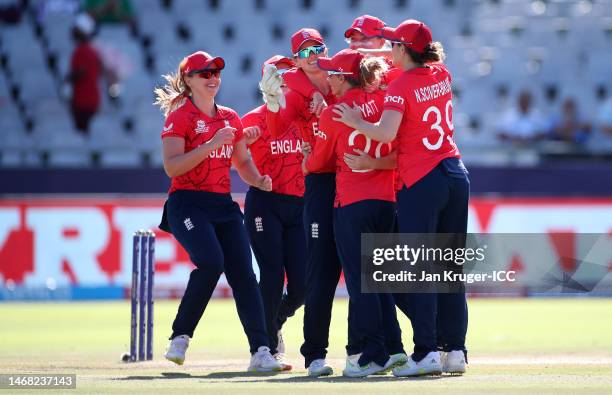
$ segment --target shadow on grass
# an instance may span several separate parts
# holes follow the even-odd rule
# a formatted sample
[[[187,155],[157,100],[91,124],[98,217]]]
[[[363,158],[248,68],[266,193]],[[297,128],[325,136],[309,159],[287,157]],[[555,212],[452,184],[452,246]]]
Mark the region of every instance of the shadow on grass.
[[[188,373],[172,372],[164,372],[159,376],[131,376],[112,379],[120,381],[145,381],[162,380],[185,379],[214,380],[250,378],[251,380],[232,380],[235,383],[250,383],[255,381],[262,382],[283,384],[308,383],[349,383],[372,382],[407,381],[432,381],[461,376],[426,376],[406,378],[395,377],[390,375],[384,376],[370,376],[363,378],[352,378],[341,376],[311,377],[304,375],[297,376],[279,372],[261,373],[239,371],[241,372],[215,372],[203,375],[193,375]],[[252,380],[258,378],[263,380]]]
[[[147,376],[131,376],[116,378],[112,380],[125,381],[145,381],[160,380],[183,379],[220,379],[243,378],[257,378],[274,376],[280,374],[280,372],[261,373],[259,372],[247,372],[242,371],[238,372],[216,372],[205,375],[193,375],[188,373],[174,372],[162,372],[160,376],[149,375]]]
[[[433,381],[446,378],[451,376],[424,376],[407,378],[397,377],[390,375],[383,375],[379,376],[370,376],[362,378],[353,378],[341,376],[310,377],[308,376],[294,376],[284,377],[280,376],[276,378],[263,380],[258,382],[279,383],[285,383],[289,384],[298,383],[361,383],[367,382],[371,383],[395,381]],[[235,379],[234,383],[248,382],[246,381],[236,381]]]

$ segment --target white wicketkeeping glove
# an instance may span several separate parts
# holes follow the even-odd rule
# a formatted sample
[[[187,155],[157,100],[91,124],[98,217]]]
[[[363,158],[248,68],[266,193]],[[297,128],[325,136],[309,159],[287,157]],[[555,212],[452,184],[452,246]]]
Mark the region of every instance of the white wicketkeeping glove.
[[[260,90],[262,93],[263,99],[267,106],[268,110],[274,112],[278,112],[280,108],[285,108],[286,104],[285,98],[281,88],[283,82],[282,78],[274,65],[265,65],[262,78],[259,84]]]

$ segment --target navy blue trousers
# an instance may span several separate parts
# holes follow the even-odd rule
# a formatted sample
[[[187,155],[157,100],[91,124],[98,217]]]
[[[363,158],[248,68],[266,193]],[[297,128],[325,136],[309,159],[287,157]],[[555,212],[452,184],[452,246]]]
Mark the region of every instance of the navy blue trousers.
[[[173,235],[189,255],[196,268],[192,271],[175,319],[172,326],[173,333],[171,338],[181,335],[193,336],[194,331],[206,308],[221,274],[225,272],[228,283],[232,289],[239,317],[249,342],[251,354],[256,352],[259,346],[268,346],[268,335],[266,329],[262,299],[253,269],[249,243],[239,206],[232,200],[231,195],[207,192],[179,190],[170,195],[167,202],[167,221]]]
[[[409,188],[404,187],[398,194],[398,224],[400,233],[467,233],[468,206],[470,185],[466,169],[459,158],[447,158],[439,163],[433,170]],[[441,294],[431,293],[409,294],[394,294],[397,306],[410,318],[413,329],[414,350],[413,359],[419,362],[428,352],[440,349],[444,351],[459,350],[466,352],[465,343],[468,320],[467,306],[464,288],[462,292]]]
[[[363,366],[373,361],[382,366],[387,362],[390,354],[404,352],[401,340],[401,331],[397,320],[394,300],[391,294],[361,293],[361,233],[390,233],[394,231],[395,215],[395,206],[393,202],[377,200],[365,200],[334,209],[334,230],[339,254],[351,303],[352,318],[349,322],[349,326],[354,326],[353,332],[361,346],[359,364]]]
[[[306,241],[303,224],[303,199],[299,197],[262,191],[252,186],[246,194],[245,205],[245,224],[260,271],[260,278],[259,285],[262,296],[271,351],[274,355],[277,351],[278,341],[277,332],[289,317],[294,315],[297,309],[303,305],[306,291]],[[287,277],[287,291],[283,294],[285,276]]]
[[[333,301],[342,268],[337,252],[333,229],[333,206],[335,195],[335,173],[330,173],[309,174],[305,178],[304,213],[304,226],[307,243],[307,251],[306,294],[304,312],[304,342],[300,350],[305,359],[305,367],[308,367],[313,360],[326,358]],[[349,325],[349,331],[347,351],[359,349]],[[352,318],[351,307],[349,302],[349,322]]]

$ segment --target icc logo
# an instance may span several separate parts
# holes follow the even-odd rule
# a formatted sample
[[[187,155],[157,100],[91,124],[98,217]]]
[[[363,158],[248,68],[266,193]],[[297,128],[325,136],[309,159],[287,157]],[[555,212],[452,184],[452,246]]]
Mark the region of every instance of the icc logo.
[[[204,120],[198,120],[197,123],[195,131],[195,133],[199,134],[201,133],[205,133],[209,131],[209,129]]]

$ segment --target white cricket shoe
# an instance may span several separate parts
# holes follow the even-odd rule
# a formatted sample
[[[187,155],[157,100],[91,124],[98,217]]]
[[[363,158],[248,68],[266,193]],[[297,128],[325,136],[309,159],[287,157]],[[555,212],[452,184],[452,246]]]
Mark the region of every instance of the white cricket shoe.
[[[288,363],[285,359],[285,355],[279,352],[279,353],[273,355],[274,359],[279,363],[281,367],[281,371],[291,371],[293,367],[292,365]]]
[[[268,372],[281,371],[281,366],[277,360],[271,355],[269,347],[265,346],[260,346],[255,354],[252,355],[248,369],[248,371],[253,372]]]
[[[361,355],[362,354],[356,354],[347,357],[345,369],[343,371],[343,376],[350,377],[354,378],[365,377],[372,374],[376,374],[385,370],[385,366],[381,366],[375,363],[376,362],[371,362],[363,366],[359,365],[358,361]]]
[[[466,372],[466,366],[465,355],[462,350],[454,350],[449,352],[441,352],[441,357],[442,371],[446,373],[455,374],[462,374]]]
[[[317,359],[312,361],[308,368],[308,375],[311,377],[328,376],[333,374],[333,368],[327,363],[325,359]]]
[[[190,337],[186,335],[181,335],[172,339],[169,344],[165,356],[166,359],[179,365],[183,365],[185,358],[186,349],[188,348]]]
[[[382,375],[386,374],[392,370],[394,368],[402,365],[409,361],[409,357],[405,353],[398,353],[390,355],[389,359],[386,363],[383,370],[374,374],[378,375]]]
[[[442,368],[440,360],[440,355],[438,351],[433,351],[425,355],[427,356],[417,363],[411,358],[404,364],[393,369],[393,376],[399,377],[429,375],[440,375],[442,372]]]
[[[277,348],[277,352],[280,354],[285,354],[285,345],[281,330],[278,330],[277,335],[278,339]]]

